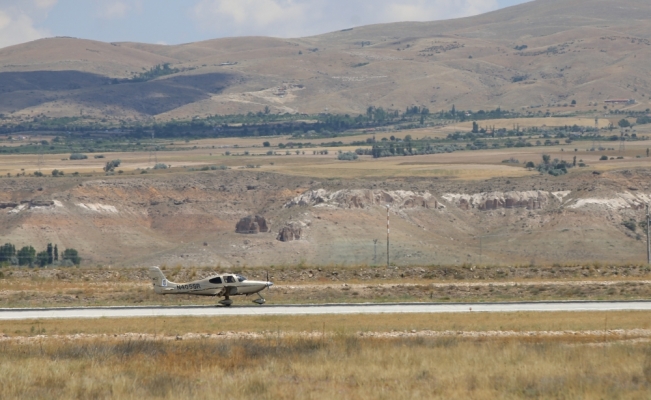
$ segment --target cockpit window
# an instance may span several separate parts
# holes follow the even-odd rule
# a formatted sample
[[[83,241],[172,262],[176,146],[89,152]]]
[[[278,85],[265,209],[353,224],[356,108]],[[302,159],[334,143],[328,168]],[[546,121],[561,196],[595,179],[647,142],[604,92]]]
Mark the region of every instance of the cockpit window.
[[[225,279],[226,283],[235,283],[235,280],[233,276],[226,276]]]
[[[212,284],[222,284],[222,278],[220,277],[216,277],[211,279],[208,281]]]
[[[239,282],[243,282],[247,279],[246,278],[240,275],[237,275],[237,278]]]

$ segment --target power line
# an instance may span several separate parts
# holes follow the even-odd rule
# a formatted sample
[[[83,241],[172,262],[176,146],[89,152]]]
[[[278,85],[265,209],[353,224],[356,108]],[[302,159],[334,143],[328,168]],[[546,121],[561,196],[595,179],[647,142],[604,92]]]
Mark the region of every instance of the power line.
[[[647,242],[647,261],[651,266],[651,243],[650,226],[651,218],[649,212],[649,205],[647,202],[646,209],[646,220]]]
[[[389,245],[390,247],[390,231],[389,226],[390,220],[389,213],[390,209],[389,205],[385,206],[387,207],[387,268],[391,267],[390,266]]]

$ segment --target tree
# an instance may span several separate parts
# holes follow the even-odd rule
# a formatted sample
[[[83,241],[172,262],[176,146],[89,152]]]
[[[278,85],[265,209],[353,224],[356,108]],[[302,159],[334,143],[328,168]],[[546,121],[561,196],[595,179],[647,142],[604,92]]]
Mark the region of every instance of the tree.
[[[618,123],[618,125],[622,128],[627,128],[631,126],[630,122],[626,119],[621,119]]]
[[[0,248],[0,263],[5,262],[9,262],[16,254],[15,246],[10,243],[7,243],[1,247]]]
[[[104,171],[108,173],[109,172],[111,172],[121,164],[121,160],[117,159],[118,160],[114,160],[107,162],[105,168],[104,166]]]
[[[26,246],[22,248],[17,252],[18,263],[22,266],[25,265],[31,265],[34,261],[36,257],[36,250],[31,246]]]
[[[70,248],[71,249],[67,249],[63,252],[63,256],[62,259],[65,260],[70,260],[73,264],[78,265],[80,265],[81,259],[78,254],[78,251],[74,249]]]
[[[49,256],[47,251],[41,251],[43,252],[39,252],[36,256],[36,264],[41,268],[47,265]]]
[[[270,147],[270,143],[269,141],[265,141],[264,143],[263,141],[263,147]]]
[[[404,141],[407,142],[411,142],[412,140],[412,136],[408,134],[408,135],[405,136]]]
[[[546,165],[550,164],[551,158],[551,156],[546,154],[543,154],[542,157],[543,163]]]
[[[473,121],[472,128],[472,133],[479,133],[479,127],[477,122]]]
[[[576,105],[577,104],[576,100],[572,100],[571,103],[572,105]]]
[[[573,158],[573,166],[576,167],[576,161],[577,157],[575,155]]]
[[[53,247],[51,243],[48,243],[46,252],[47,254],[47,264],[52,264],[54,260],[53,249]]]
[[[58,261],[59,260],[58,251],[58,247],[55,243],[54,248],[54,261]]]

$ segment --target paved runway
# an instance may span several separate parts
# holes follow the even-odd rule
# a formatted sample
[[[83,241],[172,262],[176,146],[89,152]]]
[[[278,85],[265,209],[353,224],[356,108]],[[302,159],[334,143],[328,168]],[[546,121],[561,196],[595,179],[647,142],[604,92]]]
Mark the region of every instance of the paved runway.
[[[566,302],[530,302],[508,303],[453,303],[429,303],[351,304],[299,305],[234,306],[230,307],[214,306],[142,307],[49,308],[39,309],[0,309],[0,320],[44,319],[49,318],[114,318],[137,317],[178,316],[239,316],[262,315],[313,315],[336,314],[370,314],[393,313],[453,313],[476,312],[540,312],[563,311],[614,311],[651,310],[651,301],[589,302],[570,301]]]

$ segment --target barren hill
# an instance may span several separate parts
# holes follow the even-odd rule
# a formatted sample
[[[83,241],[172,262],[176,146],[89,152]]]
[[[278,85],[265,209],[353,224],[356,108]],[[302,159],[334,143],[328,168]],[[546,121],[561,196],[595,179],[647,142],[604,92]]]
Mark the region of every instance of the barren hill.
[[[31,244],[41,250],[49,243],[57,243],[61,249],[72,247],[79,250],[87,265],[150,265],[154,264],[206,266],[317,265],[384,265],[386,258],[386,205],[390,205],[391,229],[391,261],[397,265],[508,264],[592,262],[642,262],[646,257],[644,233],[632,220],[641,221],[644,217],[644,204],[651,200],[648,170],[629,170],[597,174],[583,172],[557,178],[538,176],[470,182],[416,178],[373,180],[317,180],[269,173],[230,170],[226,171],[166,174],[144,178],[137,176],[90,178],[10,178],[0,180],[0,243],[10,242],[19,247]],[[258,213],[266,218],[271,232],[255,234],[237,234],[234,228],[241,217]],[[283,242],[277,240],[278,231],[289,224],[302,228],[300,240]]]
[[[251,37],[222,39],[172,46],[131,43],[105,43],[69,38],[45,39],[0,50],[0,113],[14,115],[76,116],[80,114],[119,119],[156,117],[160,119],[261,111],[268,106],[273,112],[312,113],[323,112],[360,113],[371,105],[401,110],[410,105],[426,106],[432,110],[448,109],[454,103],[458,109],[544,107],[577,101],[579,108],[598,108],[606,98],[634,98],[638,103],[634,108],[643,110],[650,106],[651,84],[647,76],[651,53],[651,2],[640,0],[536,0],[524,4],[469,18],[424,23],[408,22],[360,27],[313,37],[290,39]],[[167,63],[178,72],[147,81],[129,80],[155,66]]]

